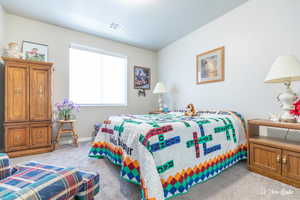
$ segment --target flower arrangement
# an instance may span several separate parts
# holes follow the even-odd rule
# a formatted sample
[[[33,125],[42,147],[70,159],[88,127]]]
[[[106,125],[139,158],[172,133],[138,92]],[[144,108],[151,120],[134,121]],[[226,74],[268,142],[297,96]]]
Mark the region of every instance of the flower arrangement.
[[[60,103],[56,103],[55,106],[57,108],[58,114],[58,118],[62,120],[69,120],[76,117],[74,113],[75,112],[79,112],[80,106],[76,104],[70,100],[66,98]]]
[[[292,105],[294,105],[294,109],[289,111],[291,112],[290,113],[298,117],[300,116],[300,99],[299,99]]]

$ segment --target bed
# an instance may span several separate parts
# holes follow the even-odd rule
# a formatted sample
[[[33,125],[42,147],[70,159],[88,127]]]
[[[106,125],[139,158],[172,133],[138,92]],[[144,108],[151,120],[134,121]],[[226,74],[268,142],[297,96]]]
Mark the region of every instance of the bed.
[[[89,153],[89,157],[98,158],[106,158],[115,164],[121,166],[120,172],[120,176],[126,180],[141,186],[142,199],[147,200],[159,200],[168,199],[187,192],[192,186],[205,181],[219,174],[224,170],[238,162],[247,158],[247,149],[245,135],[245,122],[241,115],[235,112],[227,111],[200,111],[197,116],[193,117],[184,116],[184,112],[171,112],[167,114],[131,115],[127,115],[113,116],[106,120],[100,129],[93,143]]]

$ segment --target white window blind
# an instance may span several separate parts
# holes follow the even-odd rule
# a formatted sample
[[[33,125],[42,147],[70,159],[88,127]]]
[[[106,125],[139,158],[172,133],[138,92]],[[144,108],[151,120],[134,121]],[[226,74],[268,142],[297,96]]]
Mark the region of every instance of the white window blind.
[[[69,53],[70,65],[69,70],[70,78],[69,76],[70,86],[70,99],[80,105],[93,106],[101,105],[106,106],[127,106],[127,59],[126,57],[104,52],[91,48],[73,44],[70,46]]]

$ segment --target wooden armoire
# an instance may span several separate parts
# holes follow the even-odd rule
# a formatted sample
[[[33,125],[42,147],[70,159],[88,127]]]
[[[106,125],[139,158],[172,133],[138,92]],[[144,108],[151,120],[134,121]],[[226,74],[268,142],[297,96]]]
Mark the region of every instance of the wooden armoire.
[[[53,150],[52,139],[52,63],[46,62],[29,61],[21,59],[9,58],[3,58],[5,64],[4,67],[5,86],[4,105],[5,105],[4,112],[4,147],[6,152],[12,157],[48,152]]]

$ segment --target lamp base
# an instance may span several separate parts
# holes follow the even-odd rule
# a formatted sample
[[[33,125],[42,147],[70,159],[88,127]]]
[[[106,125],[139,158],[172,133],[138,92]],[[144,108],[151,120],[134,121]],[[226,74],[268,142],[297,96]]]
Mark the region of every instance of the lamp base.
[[[277,99],[281,106],[284,111],[285,112],[281,115],[280,120],[282,122],[294,123],[297,122],[296,117],[290,114],[290,110],[291,110],[294,108],[293,103],[298,99],[297,95],[293,92],[290,86],[291,86],[291,82],[286,82],[285,84],[286,88],[285,92],[281,93],[277,96]]]
[[[159,94],[158,102],[159,106],[159,111],[161,111],[162,113],[163,109],[163,105],[162,94]]]

